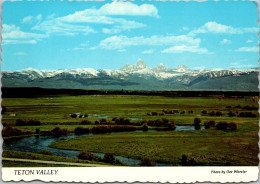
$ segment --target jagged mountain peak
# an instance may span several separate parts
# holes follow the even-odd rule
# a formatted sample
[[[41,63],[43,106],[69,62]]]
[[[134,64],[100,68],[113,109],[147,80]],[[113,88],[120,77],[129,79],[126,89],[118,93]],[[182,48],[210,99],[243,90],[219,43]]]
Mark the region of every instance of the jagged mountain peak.
[[[170,69],[166,67],[163,63],[159,63],[153,70],[157,72],[162,72],[167,71]]]
[[[181,72],[186,72],[191,70],[186,66],[184,65],[181,65],[177,67],[176,70],[176,71]]]
[[[145,62],[141,59],[138,59],[137,64],[136,62],[135,67],[140,68],[146,68],[147,66]]]

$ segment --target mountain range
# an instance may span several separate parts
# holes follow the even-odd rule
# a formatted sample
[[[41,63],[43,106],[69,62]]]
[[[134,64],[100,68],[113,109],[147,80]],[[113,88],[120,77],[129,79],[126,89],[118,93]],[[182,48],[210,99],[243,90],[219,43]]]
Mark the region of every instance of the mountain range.
[[[118,70],[102,69],[104,70],[97,70],[89,68],[75,69],[70,70],[66,69],[62,70],[41,70],[30,68],[18,71],[2,71],[2,87],[31,87],[54,88],[88,89],[125,90],[205,90],[228,91],[258,91],[258,68],[254,68],[245,70],[231,69],[215,69],[193,70],[190,69],[184,65],[179,66],[173,69],[166,67],[162,62],[154,68],[147,66],[144,61],[140,60],[134,65],[130,65],[128,64]]]

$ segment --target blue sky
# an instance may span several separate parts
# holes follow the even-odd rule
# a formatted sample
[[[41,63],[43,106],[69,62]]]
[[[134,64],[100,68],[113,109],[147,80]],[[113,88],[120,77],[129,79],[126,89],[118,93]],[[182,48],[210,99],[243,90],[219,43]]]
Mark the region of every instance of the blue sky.
[[[259,28],[257,21],[257,6],[255,2],[246,1],[194,2],[178,2],[136,1],[127,2],[119,1],[91,2],[46,1],[42,2],[24,1],[20,2],[4,2],[3,6],[2,21],[3,26],[2,37],[2,70],[19,70],[31,67],[38,69],[70,69],[83,68],[106,69],[118,69],[127,64],[135,64],[140,57],[148,66],[153,67],[163,62],[167,67],[174,68],[180,65],[185,65],[192,69],[233,68],[245,69],[254,67],[258,67],[258,44],[259,40],[258,36]]]

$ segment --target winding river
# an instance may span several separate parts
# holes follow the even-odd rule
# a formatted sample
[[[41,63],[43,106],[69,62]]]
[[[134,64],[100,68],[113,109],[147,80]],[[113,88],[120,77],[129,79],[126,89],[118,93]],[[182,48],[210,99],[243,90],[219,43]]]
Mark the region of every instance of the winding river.
[[[54,155],[72,158],[76,158],[79,153],[79,151],[70,150],[53,148],[49,147],[49,145],[53,143],[62,139],[62,138],[69,139],[78,137],[91,136],[95,136],[95,134],[76,135],[72,133],[66,136],[57,137],[49,136],[33,136],[16,139],[13,139],[5,140],[3,144],[3,149],[8,150],[18,151],[29,152],[34,152],[36,153],[42,150],[47,150],[52,151]],[[140,162],[140,160],[119,156],[114,156],[124,164],[131,166],[137,166]],[[176,131],[195,131],[194,126],[176,126],[175,132]],[[170,164],[156,162],[157,167],[158,166],[170,166]],[[103,157],[104,155],[103,153],[99,153],[91,152],[99,157]],[[117,134],[128,133],[126,132],[119,132],[115,133],[110,133],[113,134]],[[149,132],[155,131],[157,130],[149,130]],[[143,132],[139,130],[134,132]],[[201,128],[204,129],[204,127]]]

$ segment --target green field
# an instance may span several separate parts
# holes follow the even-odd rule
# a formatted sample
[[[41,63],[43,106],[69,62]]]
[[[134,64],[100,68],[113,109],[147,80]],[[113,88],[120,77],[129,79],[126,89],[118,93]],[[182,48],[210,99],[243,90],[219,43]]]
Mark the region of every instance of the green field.
[[[215,120],[217,124],[219,121],[234,122],[238,124],[238,130],[234,131],[226,130],[217,130],[214,126],[207,130],[187,131],[181,131],[132,132],[126,133],[110,134],[90,136],[59,141],[51,145],[52,147],[76,150],[83,150],[95,152],[110,153],[121,156],[139,159],[146,157],[154,161],[169,163],[172,165],[179,165],[181,157],[185,154],[189,158],[193,158],[198,165],[258,165],[258,123],[259,119],[257,110],[247,110],[240,108],[233,108],[239,105],[243,107],[249,105],[258,107],[258,103],[252,101],[250,97],[236,98],[238,97],[220,98],[218,96],[206,97],[174,97],[152,96],[124,95],[87,95],[83,96],[66,96],[50,97],[28,98],[4,98],[2,104],[7,110],[2,117],[2,123],[6,124],[10,124],[23,131],[29,131],[34,132],[37,127],[42,131],[49,131],[56,127],[65,128],[72,132],[75,128],[79,126],[91,128],[95,126],[94,121],[100,120],[97,115],[104,116],[108,116],[107,121],[111,121],[113,117],[122,117],[131,119],[154,120],[163,118],[172,119],[178,125],[192,125],[195,117],[201,118],[202,124],[208,120]],[[40,120],[41,126],[14,126],[17,119],[28,120]],[[167,109],[185,111],[184,114],[177,113],[153,116],[148,116],[147,112],[156,112],[161,113],[163,109]],[[243,112],[253,112],[258,117],[230,117],[227,115],[230,110],[238,113]],[[201,110],[212,111],[220,111],[225,114],[219,117],[206,115],[201,115]],[[88,118],[71,118],[69,114],[75,113],[88,114]],[[92,121],[92,125],[79,125],[75,124],[86,119]],[[135,123],[140,120],[132,120],[131,122]],[[188,113],[191,109],[194,113]],[[226,106],[231,106],[231,108],[226,108]]]

